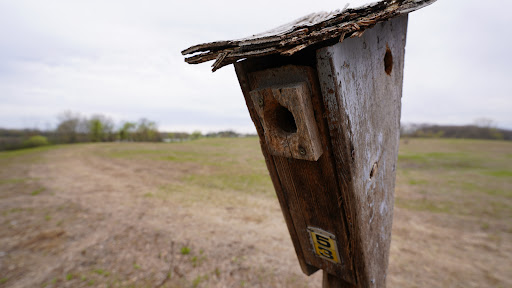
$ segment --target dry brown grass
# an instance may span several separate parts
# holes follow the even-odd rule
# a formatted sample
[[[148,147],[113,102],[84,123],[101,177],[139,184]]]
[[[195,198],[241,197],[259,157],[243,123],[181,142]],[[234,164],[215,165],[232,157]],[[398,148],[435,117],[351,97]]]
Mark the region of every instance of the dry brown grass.
[[[206,139],[185,143],[163,144],[105,144],[75,145],[0,154],[0,287],[313,287],[321,284],[321,274],[308,277],[301,274],[256,138],[242,139]],[[401,144],[388,287],[512,287],[512,246],[512,143],[494,141],[414,140]]]

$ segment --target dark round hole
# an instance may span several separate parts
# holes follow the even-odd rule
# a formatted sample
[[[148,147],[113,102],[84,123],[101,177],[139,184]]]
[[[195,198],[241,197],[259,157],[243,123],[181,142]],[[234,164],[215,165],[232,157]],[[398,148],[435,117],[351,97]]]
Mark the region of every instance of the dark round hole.
[[[393,57],[390,49],[389,46],[386,45],[386,52],[384,57],[384,61],[385,71],[388,75],[391,75],[392,70],[393,66]]]
[[[297,128],[293,114],[286,108],[282,106],[280,106],[274,111],[275,115],[275,123],[277,127],[288,133],[295,133],[297,132]]]

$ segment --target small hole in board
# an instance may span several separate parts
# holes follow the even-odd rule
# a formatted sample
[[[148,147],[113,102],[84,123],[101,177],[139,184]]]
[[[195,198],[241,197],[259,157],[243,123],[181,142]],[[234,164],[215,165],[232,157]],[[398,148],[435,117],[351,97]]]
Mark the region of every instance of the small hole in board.
[[[384,62],[385,72],[389,75],[391,75],[392,70],[393,66],[393,57],[390,49],[388,45],[386,45],[386,52],[384,58]]]
[[[369,176],[370,180],[374,177],[377,172],[378,167],[377,162],[375,162],[372,167],[371,172],[370,170],[370,174]]]

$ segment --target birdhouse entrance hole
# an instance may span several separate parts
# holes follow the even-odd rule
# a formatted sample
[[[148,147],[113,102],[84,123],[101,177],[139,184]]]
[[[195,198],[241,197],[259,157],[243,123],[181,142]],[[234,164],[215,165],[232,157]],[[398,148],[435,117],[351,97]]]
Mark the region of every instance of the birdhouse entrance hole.
[[[273,117],[268,117],[273,120],[275,121],[272,121],[271,125],[277,128],[282,130],[287,133],[296,133],[297,131],[297,127],[294,116],[293,115],[288,109],[280,105],[279,105],[270,113],[274,113]]]

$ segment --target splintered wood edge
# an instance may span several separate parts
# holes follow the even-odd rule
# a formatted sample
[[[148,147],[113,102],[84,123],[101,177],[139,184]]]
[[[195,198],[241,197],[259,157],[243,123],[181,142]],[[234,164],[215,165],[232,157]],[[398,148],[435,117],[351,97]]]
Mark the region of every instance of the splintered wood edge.
[[[212,72],[243,59],[278,54],[286,56],[290,56],[309,47],[309,46],[335,39],[341,42],[346,38],[362,36],[365,30],[392,18],[418,10],[435,2],[437,0],[396,0],[388,1],[384,0],[356,8],[352,8],[334,11],[330,13],[323,12],[307,15],[292,22],[278,27],[272,30],[239,40],[219,41],[195,45],[181,51],[182,55],[187,56],[184,61],[190,64],[197,64],[214,60]]]

